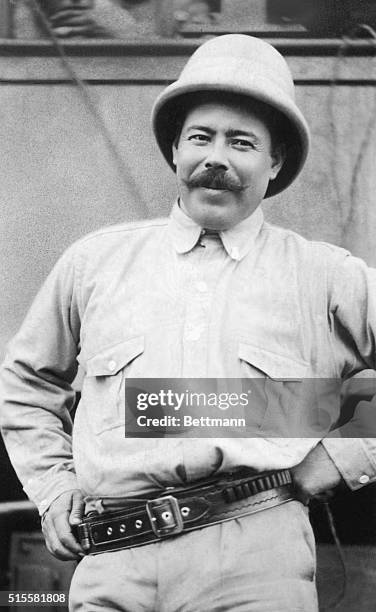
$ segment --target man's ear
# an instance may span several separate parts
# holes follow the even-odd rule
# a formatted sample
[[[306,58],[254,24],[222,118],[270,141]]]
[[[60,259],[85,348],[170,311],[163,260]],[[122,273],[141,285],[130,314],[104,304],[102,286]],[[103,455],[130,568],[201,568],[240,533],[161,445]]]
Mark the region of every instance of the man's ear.
[[[176,135],[172,144],[172,157],[173,163],[176,167],[176,158],[179,140],[180,138],[180,130],[179,133]]]
[[[277,176],[281,169],[286,159],[287,154],[286,147],[283,143],[279,145],[275,146],[273,150],[271,155],[272,159],[271,171],[270,180],[274,180]]]
[[[172,158],[174,166],[176,167],[177,163],[177,161],[176,157],[180,139],[183,127],[183,123],[181,119],[176,120],[175,131],[175,136],[172,145]]]
[[[176,166],[176,162],[177,148],[177,142],[175,138],[172,145],[172,159],[174,166]]]

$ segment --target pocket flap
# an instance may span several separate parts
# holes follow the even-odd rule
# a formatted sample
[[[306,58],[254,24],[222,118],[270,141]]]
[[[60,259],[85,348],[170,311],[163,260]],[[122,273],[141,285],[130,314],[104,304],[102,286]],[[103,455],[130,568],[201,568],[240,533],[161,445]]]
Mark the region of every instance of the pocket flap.
[[[87,376],[109,376],[117,374],[122,369],[144,351],[144,336],[137,336],[106,348],[98,354],[87,360],[86,365],[86,370]]]
[[[276,354],[259,347],[245,343],[239,343],[239,347],[238,354],[240,359],[246,362],[270,378],[277,381],[282,381],[286,380],[293,381],[301,381],[307,374],[308,364],[304,362],[295,360],[284,355]]]

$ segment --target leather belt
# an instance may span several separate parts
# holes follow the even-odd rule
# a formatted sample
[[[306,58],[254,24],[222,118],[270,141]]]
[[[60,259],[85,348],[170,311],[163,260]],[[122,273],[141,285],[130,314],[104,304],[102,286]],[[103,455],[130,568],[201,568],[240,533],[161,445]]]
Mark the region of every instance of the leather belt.
[[[291,474],[289,470],[265,472],[256,475],[241,478],[235,473],[213,481],[206,481],[183,488],[169,488],[161,495],[113,512],[106,512],[102,514],[92,513],[84,518],[83,522],[77,526],[77,536],[83,548],[88,554],[92,554],[140,546],[169,537],[264,510],[295,499]]]

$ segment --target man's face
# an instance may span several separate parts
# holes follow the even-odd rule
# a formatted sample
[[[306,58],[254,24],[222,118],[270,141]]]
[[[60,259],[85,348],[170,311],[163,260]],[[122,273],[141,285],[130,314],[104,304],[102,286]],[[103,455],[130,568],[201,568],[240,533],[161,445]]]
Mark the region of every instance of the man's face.
[[[176,169],[179,193],[183,210],[200,226],[210,229],[227,229],[253,213],[264,197],[269,181],[277,176],[283,162],[281,150],[272,151],[271,135],[265,123],[257,115],[242,107],[225,103],[208,102],[194,107],[186,116],[179,139],[173,146],[173,159]]]

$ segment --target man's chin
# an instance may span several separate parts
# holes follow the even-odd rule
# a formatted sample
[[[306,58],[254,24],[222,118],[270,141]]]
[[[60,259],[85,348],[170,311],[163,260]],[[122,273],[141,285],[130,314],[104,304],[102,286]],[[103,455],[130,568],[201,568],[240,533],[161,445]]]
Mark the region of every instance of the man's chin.
[[[234,224],[234,210],[227,202],[227,205],[219,199],[217,201],[201,198],[196,203],[187,210],[188,215],[195,220],[197,224],[208,229],[212,229],[219,230],[226,229]]]

